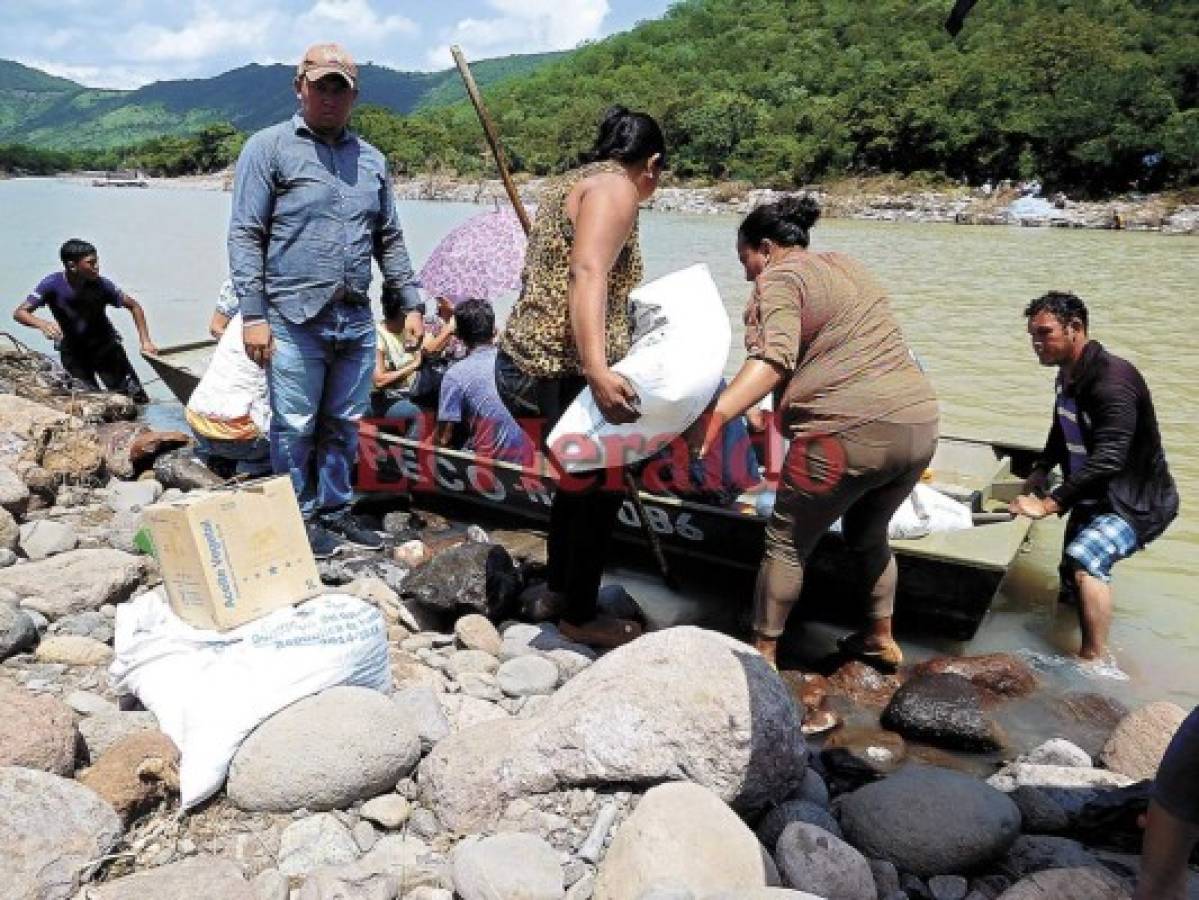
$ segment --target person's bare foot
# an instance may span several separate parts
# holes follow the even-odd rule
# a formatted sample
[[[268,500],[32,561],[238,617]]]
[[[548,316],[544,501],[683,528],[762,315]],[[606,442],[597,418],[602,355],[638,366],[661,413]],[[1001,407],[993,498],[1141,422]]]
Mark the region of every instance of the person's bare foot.
[[[590,646],[606,649],[616,648],[632,641],[643,634],[642,626],[635,621],[601,616],[580,625],[576,625],[564,620],[558,623],[558,631],[569,640]]]

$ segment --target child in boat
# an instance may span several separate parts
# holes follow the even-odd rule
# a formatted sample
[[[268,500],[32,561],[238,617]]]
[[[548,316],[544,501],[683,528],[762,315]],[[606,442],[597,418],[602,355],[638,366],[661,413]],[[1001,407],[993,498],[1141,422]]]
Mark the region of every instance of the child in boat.
[[[97,251],[91,243],[73,237],[61,246],[59,255],[64,269],[45,276],[14,312],[13,317],[20,324],[37,329],[59,349],[61,363],[68,373],[92,390],[103,389],[123,393],[139,403],[148,402],[148,397],[125,352],[120,337],[106,315],[108,307],[128,309],[133,318],[143,353],[156,354],[157,349],[150,337],[143,309],[137,301],[101,275]],[[48,308],[53,320],[37,317],[33,312],[42,307]]]

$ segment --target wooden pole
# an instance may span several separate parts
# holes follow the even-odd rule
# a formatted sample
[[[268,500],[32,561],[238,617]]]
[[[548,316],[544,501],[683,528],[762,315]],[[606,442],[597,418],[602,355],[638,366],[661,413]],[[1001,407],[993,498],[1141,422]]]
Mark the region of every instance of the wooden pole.
[[[460,48],[455,44],[451,49],[452,56],[463,80],[468,95],[477,113],[497,166],[501,180],[526,235],[531,231],[531,221],[519,195],[517,188],[510,175],[497,130],[487,111],[468,64]]]
[[[526,235],[531,231],[531,221],[510,175],[497,130],[487,110],[464,55],[459,46],[455,45],[450,48],[452,56],[464,83],[467,93],[478,116],[498,169],[500,177],[510,201]],[[632,473],[624,469],[625,486],[665,584],[673,590],[678,590],[678,584],[671,572],[658,536],[651,525]]]

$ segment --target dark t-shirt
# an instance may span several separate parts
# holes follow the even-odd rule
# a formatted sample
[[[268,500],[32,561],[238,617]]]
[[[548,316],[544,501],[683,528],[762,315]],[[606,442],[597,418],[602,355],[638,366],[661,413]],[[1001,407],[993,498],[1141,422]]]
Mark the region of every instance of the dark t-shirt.
[[[76,287],[71,285],[63,271],[47,275],[28,296],[26,302],[31,308],[36,309],[44,306],[48,308],[62,331],[64,346],[75,351],[95,349],[117,339],[116,331],[107,317],[107,307],[120,307],[123,293],[112,281],[104,277],[83,283]]]

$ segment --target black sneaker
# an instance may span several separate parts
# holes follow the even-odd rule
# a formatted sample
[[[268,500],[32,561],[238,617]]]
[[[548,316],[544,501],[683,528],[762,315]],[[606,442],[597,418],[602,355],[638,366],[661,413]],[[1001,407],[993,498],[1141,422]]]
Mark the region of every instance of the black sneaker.
[[[328,559],[342,549],[342,544],[338,537],[322,526],[314,523],[306,523],[305,527],[312,554],[315,559]]]
[[[356,547],[368,550],[381,550],[384,545],[382,538],[376,531],[367,528],[358,523],[350,513],[346,512],[321,519],[321,525],[337,539]]]

